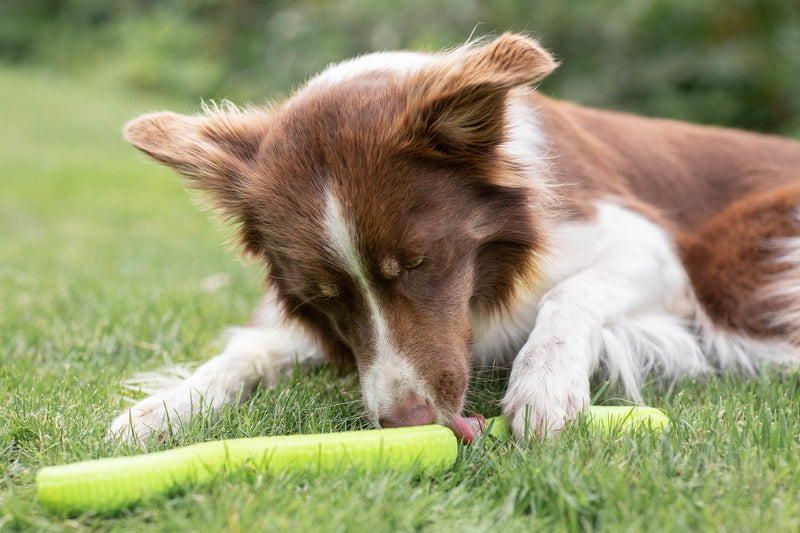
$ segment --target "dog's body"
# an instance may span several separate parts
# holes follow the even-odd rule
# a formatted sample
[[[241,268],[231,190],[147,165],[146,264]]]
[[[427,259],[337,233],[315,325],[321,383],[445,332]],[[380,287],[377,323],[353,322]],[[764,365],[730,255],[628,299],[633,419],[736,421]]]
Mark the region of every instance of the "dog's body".
[[[461,415],[470,366],[514,361],[504,405],[516,434],[557,432],[588,403],[591,374],[602,370],[637,400],[641,382],[649,373],[671,378],[735,366],[751,372],[759,363],[795,364],[800,338],[800,143],[761,135],[593,110],[544,98],[526,87],[546,76],[556,64],[534,41],[507,34],[490,43],[439,54],[383,53],[332,66],[276,109],[212,109],[197,118],[164,113],[140,116],[125,129],[129,142],[187,176],[215,207],[239,224],[243,250],[268,264],[268,293],[248,328],[235,329],[225,350],[178,386],[141,401],[114,421],[111,432],[141,440],[185,419],[200,408],[216,408],[246,396],[259,381],[271,385],[297,364],[353,363],[359,371],[366,411],[375,424],[386,427],[439,422],[470,440],[475,425]]]

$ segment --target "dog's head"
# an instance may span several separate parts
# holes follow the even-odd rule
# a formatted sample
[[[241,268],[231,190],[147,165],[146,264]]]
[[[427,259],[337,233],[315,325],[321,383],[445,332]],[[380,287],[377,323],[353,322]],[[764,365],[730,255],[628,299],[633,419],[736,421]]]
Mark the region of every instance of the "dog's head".
[[[435,55],[399,53],[368,56],[327,69],[279,107],[243,109],[216,106],[196,117],[163,112],[138,117],[126,127],[125,137],[135,146],[189,178],[190,186],[204,192],[212,205],[238,224],[243,250],[266,261],[269,281],[277,287],[287,310],[313,328],[327,342],[353,357],[361,378],[365,406],[372,420],[383,427],[443,423],[470,437],[461,415],[468,381],[473,322],[509,305],[519,284],[535,271],[535,256],[543,243],[534,206],[543,190],[521,154],[533,150],[509,131],[525,120],[508,113],[515,107],[510,95],[547,75],[556,65],[550,56],[529,38],[507,34],[483,46],[470,46]]]

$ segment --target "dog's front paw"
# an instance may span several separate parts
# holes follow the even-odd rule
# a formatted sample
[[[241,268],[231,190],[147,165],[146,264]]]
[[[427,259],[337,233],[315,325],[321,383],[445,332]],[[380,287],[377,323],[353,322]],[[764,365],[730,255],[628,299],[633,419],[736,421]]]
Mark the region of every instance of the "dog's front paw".
[[[521,441],[533,435],[541,438],[560,434],[567,422],[575,418],[589,403],[588,391],[562,391],[558,393],[551,391],[540,393],[529,391],[509,390],[504,400],[504,413],[510,422],[514,437]]]
[[[571,371],[567,368],[559,368],[551,370],[552,365],[538,365],[535,359],[527,361],[523,360],[514,366],[507,391],[503,401],[504,413],[510,422],[514,437],[521,440],[534,435],[541,438],[560,434],[566,423],[575,418],[590,402],[589,376],[585,372]],[[550,353],[542,356],[550,357],[554,354]]]
[[[144,445],[151,439],[156,438],[160,440],[171,433],[175,434],[179,432],[182,425],[188,421],[192,412],[192,405],[188,391],[184,391],[186,398],[181,398],[178,394],[164,393],[154,395],[138,402],[118,415],[112,422],[107,435],[108,439],[118,439],[133,444]]]

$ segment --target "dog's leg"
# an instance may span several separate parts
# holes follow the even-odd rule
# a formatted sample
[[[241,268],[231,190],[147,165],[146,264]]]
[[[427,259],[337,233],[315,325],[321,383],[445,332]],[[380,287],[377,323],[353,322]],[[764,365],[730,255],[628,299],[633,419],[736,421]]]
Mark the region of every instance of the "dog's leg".
[[[144,399],[119,415],[111,424],[109,436],[144,444],[154,433],[160,437],[171,430],[177,434],[193,415],[212,412],[216,409],[246,399],[258,383],[273,385],[282,376],[292,371],[296,365],[309,366],[323,362],[322,351],[315,341],[298,325],[287,319],[273,292],[266,296],[262,305],[247,328],[232,328],[229,340],[223,352],[199,367],[190,377],[171,388]]]
[[[563,276],[565,270],[571,274],[557,284],[542,297],[535,327],[514,362],[504,403],[505,412],[511,421],[515,436],[522,438],[530,431],[538,435],[555,434],[589,403],[589,381],[600,355],[602,329],[618,319],[648,311],[679,312],[678,307],[685,301],[688,288],[687,278],[667,233],[659,226],[633,211],[611,204],[600,204],[596,220],[588,223],[570,225],[558,236],[566,245],[556,263],[556,273]]]

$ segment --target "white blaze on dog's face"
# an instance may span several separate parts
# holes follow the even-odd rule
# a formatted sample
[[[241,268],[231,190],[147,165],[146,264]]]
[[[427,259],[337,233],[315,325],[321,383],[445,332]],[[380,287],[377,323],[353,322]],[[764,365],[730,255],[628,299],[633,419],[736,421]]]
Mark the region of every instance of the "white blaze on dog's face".
[[[394,421],[382,414],[393,412],[396,398],[413,397],[416,401],[416,415],[423,418],[427,417],[431,420],[422,420],[421,423],[432,423],[434,418],[432,403],[429,399],[432,395],[426,390],[426,384],[418,376],[415,369],[402,354],[390,336],[390,328],[387,322],[386,308],[378,299],[378,292],[368,271],[369,267],[362,260],[356,244],[357,233],[343,212],[336,194],[328,191],[325,207],[325,225],[332,257],[338,257],[342,267],[349,275],[364,302],[372,331],[372,345],[366,348],[373,360],[361,374],[364,402],[376,423],[382,426],[391,425]],[[388,256],[379,265],[381,276],[387,279],[396,279],[400,275],[402,267],[396,257]],[[339,289],[332,284],[325,284],[323,298],[337,298]],[[412,266],[416,266],[417,261],[423,262],[424,257],[412,261]]]
[[[470,316],[508,306],[521,279],[535,276],[537,250],[543,245],[534,208],[536,190],[522,165],[504,150],[510,93],[547,75],[556,64],[533,40],[506,34],[483,47],[467,47],[439,55],[404,54],[397,70],[371,56],[329,69],[282,105],[272,109],[215,109],[194,117],[163,113],[141,116],[125,129],[129,142],[190,178],[190,185],[206,193],[211,203],[239,225],[243,249],[267,262],[270,281],[276,285],[288,311],[305,323],[326,345],[333,360],[354,362],[360,372],[365,408],[374,422],[382,426],[401,426],[440,422],[465,432],[461,412],[468,383],[471,342]]]

